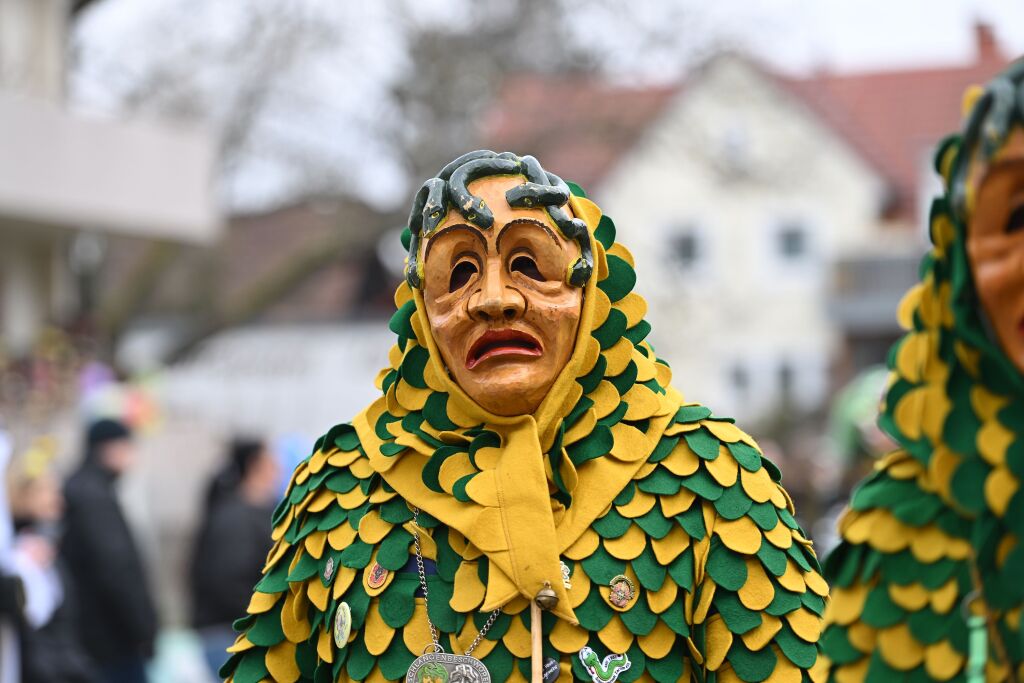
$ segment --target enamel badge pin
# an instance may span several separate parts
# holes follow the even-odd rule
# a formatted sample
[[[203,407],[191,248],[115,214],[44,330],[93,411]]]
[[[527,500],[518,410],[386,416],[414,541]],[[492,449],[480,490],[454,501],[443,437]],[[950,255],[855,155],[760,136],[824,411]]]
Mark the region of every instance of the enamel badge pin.
[[[629,669],[631,664],[627,654],[609,654],[602,661],[592,648],[585,646],[578,653],[581,662],[594,683],[614,683],[621,673]]]

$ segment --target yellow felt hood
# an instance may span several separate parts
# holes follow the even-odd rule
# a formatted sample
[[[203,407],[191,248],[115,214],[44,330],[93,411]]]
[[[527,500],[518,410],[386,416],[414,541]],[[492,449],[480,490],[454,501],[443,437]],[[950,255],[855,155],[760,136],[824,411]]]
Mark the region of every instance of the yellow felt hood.
[[[585,288],[583,309],[573,354],[535,414],[512,417],[494,416],[475,403],[450,379],[427,323],[421,293],[402,283],[396,295],[400,315],[405,313],[411,331],[390,352],[391,367],[381,372],[380,383],[385,394],[352,421],[373,468],[406,500],[456,530],[491,561],[483,610],[496,609],[521,596],[531,600],[546,583],[558,594],[557,617],[577,622],[561,579],[560,558],[578,544],[590,543],[589,528],[643,465],[683,400],[669,385],[670,373],[645,342],[631,340],[630,333],[645,325],[646,302],[630,290],[634,280],[632,255],[618,243],[606,247],[594,238],[596,269]],[[602,224],[600,209],[587,199],[573,196],[570,202],[575,215],[584,220],[593,236]]]

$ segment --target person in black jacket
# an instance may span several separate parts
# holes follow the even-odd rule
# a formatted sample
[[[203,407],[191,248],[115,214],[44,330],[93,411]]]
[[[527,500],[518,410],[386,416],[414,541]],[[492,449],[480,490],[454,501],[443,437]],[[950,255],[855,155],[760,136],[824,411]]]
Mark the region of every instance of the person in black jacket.
[[[157,616],[140,555],[116,496],[115,485],[118,478],[134,464],[136,456],[129,429],[120,422],[106,419],[95,422],[88,428],[84,460],[80,467],[69,479],[65,487],[66,508],[61,549],[78,600],[77,621],[82,644],[98,667],[101,680],[111,683],[142,683],[146,682],[145,663],[152,656],[157,627]]]
[[[214,675],[227,658],[226,650],[236,639],[230,624],[247,606],[254,584],[259,580],[269,547],[272,511],[278,491],[280,468],[275,458],[262,440],[236,439],[231,446],[228,461],[212,480],[206,495],[205,512],[196,537],[191,565],[192,623],[203,642],[204,654]]]

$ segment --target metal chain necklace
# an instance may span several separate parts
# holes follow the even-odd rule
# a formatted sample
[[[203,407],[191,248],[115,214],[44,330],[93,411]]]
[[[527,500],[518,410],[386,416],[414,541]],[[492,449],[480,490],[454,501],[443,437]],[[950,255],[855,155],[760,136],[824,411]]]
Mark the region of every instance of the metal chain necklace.
[[[491,683],[490,674],[482,662],[471,655],[494,623],[501,612],[500,608],[493,611],[473,641],[463,655],[447,654],[440,643],[437,629],[429,617],[428,602],[428,588],[420,539],[418,521],[419,509],[413,506],[414,542],[418,576],[423,595],[427,621],[433,642],[425,646],[423,654],[415,659],[406,675],[406,683],[419,683],[429,680],[445,680],[454,683]]]

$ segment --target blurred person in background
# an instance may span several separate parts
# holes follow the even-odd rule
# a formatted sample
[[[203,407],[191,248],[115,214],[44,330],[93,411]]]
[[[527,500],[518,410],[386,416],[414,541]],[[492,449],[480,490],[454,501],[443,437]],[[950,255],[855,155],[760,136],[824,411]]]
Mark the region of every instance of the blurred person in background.
[[[19,642],[17,636],[17,627],[20,622],[21,605],[23,601],[21,583],[12,567],[13,543],[13,524],[5,485],[0,487],[0,683],[19,683],[20,676]],[[0,428],[0,475],[6,473],[11,454],[10,439],[4,430]]]
[[[57,556],[59,523],[64,509],[64,501],[58,480],[51,468],[55,447],[50,439],[40,438],[16,462],[9,477],[11,509],[15,533],[13,558],[15,567],[24,587],[23,624],[21,639],[22,682],[27,683],[43,682],[85,683],[96,680],[92,664],[80,645],[75,616],[76,602],[66,568]]]
[[[72,578],[73,587],[80,599],[77,621],[83,645],[96,664],[102,681],[113,683],[133,683],[146,681],[145,662],[152,655],[157,627],[157,616],[140,555],[116,495],[116,481],[135,464],[136,453],[129,428],[117,420],[103,419],[92,424],[87,431],[84,461],[66,484],[65,534],[60,548]]]
[[[270,546],[271,518],[278,491],[280,467],[274,455],[263,441],[254,439],[236,439],[230,446],[227,462],[213,478],[206,493],[205,510],[196,538],[191,568],[192,622],[202,640],[206,661],[214,675],[227,658],[226,650],[236,637],[230,624],[247,606],[254,584],[258,581]]]

